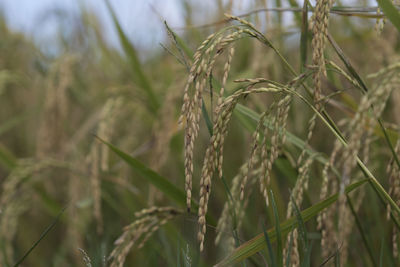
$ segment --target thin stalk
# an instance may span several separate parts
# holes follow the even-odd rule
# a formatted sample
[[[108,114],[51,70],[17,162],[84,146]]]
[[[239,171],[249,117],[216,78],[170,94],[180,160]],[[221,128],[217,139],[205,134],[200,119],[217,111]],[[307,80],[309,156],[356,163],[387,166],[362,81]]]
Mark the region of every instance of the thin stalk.
[[[375,259],[374,259],[372,251],[368,243],[360,221],[357,215],[351,200],[348,195],[346,195],[347,201],[353,216],[355,219],[356,224],[359,231],[362,239],[372,263],[373,263],[373,266],[377,267],[377,265]]]
[[[397,213],[400,217],[400,209],[390,196],[370,171],[360,159],[357,155],[356,160],[358,165],[364,173],[369,180],[373,187],[378,191],[378,195],[384,198],[392,207]],[[284,90],[297,96],[310,107],[323,122],[338,139],[342,144],[343,146],[348,147],[346,140],[341,136],[341,134],[336,131],[319,111],[306,99],[302,95],[295,91],[284,87]]]
[[[339,57],[343,62],[347,69],[354,78],[356,79],[363,94],[367,93],[369,90],[365,83],[355,70],[351,63],[349,59],[344,53],[343,51],[330,34],[328,32],[328,39],[335,51]],[[386,141],[399,168],[400,168],[400,161],[398,157],[390,140],[386,130],[381,119],[377,118],[378,123],[384,135]],[[371,108],[373,109],[373,105]]]

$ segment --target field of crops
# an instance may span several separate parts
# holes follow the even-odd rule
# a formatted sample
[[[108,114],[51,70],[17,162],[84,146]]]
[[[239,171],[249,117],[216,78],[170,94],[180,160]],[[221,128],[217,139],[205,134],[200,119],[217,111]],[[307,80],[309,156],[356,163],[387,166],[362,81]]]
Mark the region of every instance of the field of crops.
[[[215,10],[199,10],[196,1],[181,1],[185,27],[176,28],[164,21],[167,38],[156,50],[143,51],[134,45],[133,39],[121,25],[111,5],[105,0],[120,44],[119,48],[109,44],[97,15],[83,9],[67,35],[60,34],[55,41],[56,53],[48,53],[24,34],[11,30],[4,16],[0,19],[0,266],[337,266],[399,266],[400,194],[400,101],[400,17],[398,1],[384,0],[372,1],[296,0],[252,1],[247,12],[234,12],[241,0],[218,1]],[[193,23],[194,12],[206,18],[201,24]]]

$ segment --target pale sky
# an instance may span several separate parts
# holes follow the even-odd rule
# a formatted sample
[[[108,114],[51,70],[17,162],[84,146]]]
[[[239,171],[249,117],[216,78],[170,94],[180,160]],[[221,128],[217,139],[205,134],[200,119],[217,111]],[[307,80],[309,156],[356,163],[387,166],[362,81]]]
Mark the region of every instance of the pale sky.
[[[54,10],[61,10],[66,11],[69,16],[75,14],[77,17],[82,6],[98,15],[103,25],[103,33],[112,44],[118,47],[119,42],[106,6],[104,0],[0,0],[0,9],[4,14],[9,25],[12,29],[23,32],[30,36],[39,44],[51,45],[54,36],[59,30]],[[184,25],[183,10],[183,0],[109,0],[114,9],[121,24],[124,30],[128,35],[133,43],[140,48],[145,48],[150,49],[159,47],[159,43],[165,41],[166,36],[162,19],[166,19],[170,26],[175,27],[180,27]],[[215,0],[191,0],[190,3],[196,5],[193,14],[195,23],[211,22],[205,16],[212,16],[212,12],[204,13],[195,11],[215,10]],[[243,0],[235,2],[233,14],[241,14],[253,9],[252,6],[261,0]],[[354,5],[356,0],[344,0],[342,5]],[[287,1],[282,1],[284,6],[288,6]],[[288,18],[288,13],[285,13],[285,18]],[[266,1],[270,4],[275,1]]]
[[[70,14],[78,14],[82,6],[98,15],[103,25],[105,34],[111,43],[118,44],[118,39],[114,30],[109,13],[103,0],[0,0],[0,8],[3,12],[10,27],[15,30],[23,32],[34,38],[38,42],[48,42],[51,38],[58,30],[57,21],[54,14],[54,10],[63,10]],[[165,31],[161,20],[152,7],[165,19],[169,22],[170,25],[179,26],[183,25],[183,19],[181,15],[181,0],[109,0],[112,5],[123,28],[135,44],[142,47],[157,46],[159,42],[165,38]]]
[[[98,15],[104,27],[103,32],[110,42],[118,46],[118,39],[105,4],[104,0],[0,0],[0,10],[2,10],[10,27],[15,30],[23,32],[34,38],[37,43],[42,44],[51,45],[53,37],[58,31],[57,21],[54,10],[62,10],[68,14],[78,14],[82,6]],[[159,43],[164,41],[166,37],[165,30],[161,19],[165,19],[171,27],[180,27],[184,26],[183,7],[184,0],[109,0],[113,7],[124,30],[136,46],[144,48],[155,48],[159,46]],[[215,10],[215,0],[192,0],[188,1],[195,6],[193,14],[194,21],[200,23],[208,22],[206,16],[212,16],[212,12],[204,13],[205,10]],[[238,2],[241,4],[235,4],[234,9],[237,13],[248,11],[252,3],[254,4],[257,0],[243,0]],[[197,12],[199,10],[204,12]]]

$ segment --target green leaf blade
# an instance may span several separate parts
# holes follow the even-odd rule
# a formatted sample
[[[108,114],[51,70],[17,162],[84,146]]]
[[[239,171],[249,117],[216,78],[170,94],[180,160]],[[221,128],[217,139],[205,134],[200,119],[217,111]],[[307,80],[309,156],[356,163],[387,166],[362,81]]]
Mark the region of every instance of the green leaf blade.
[[[105,0],[106,5],[111,15],[114,25],[116,29],[123,49],[125,53],[128,57],[128,59],[133,71],[133,73],[137,79],[138,84],[145,92],[147,96],[149,101],[150,107],[154,113],[157,111],[160,106],[159,101],[150,82],[150,79],[146,75],[142,67],[135,48],[131,43],[126,35],[123,30],[111,5],[109,1]]]
[[[168,180],[152,170],[142,163],[119,149],[115,146],[105,141],[98,137],[97,137],[102,143],[106,145],[115,153],[128,164],[135,171],[142,177],[152,184],[161,191],[169,198],[178,204],[183,206],[186,201],[185,193],[177,187]]]
[[[377,0],[378,4],[381,8],[383,12],[386,16],[392,23],[397,29],[400,33],[400,13],[390,0]]]
[[[252,239],[246,242],[242,245],[236,249],[229,255],[219,263],[215,265],[215,267],[230,266],[243,260],[253,255],[259,251],[265,248],[266,244],[263,232]],[[339,194],[337,193],[306,209],[301,212],[301,216],[304,222],[305,222],[316,216],[321,211],[337,201]],[[287,234],[297,223],[295,216],[290,218],[284,222],[280,224],[280,227],[283,235]],[[348,193],[359,187],[368,181],[368,179],[364,179],[348,186],[345,191]],[[277,238],[275,229],[270,229],[268,232],[269,238],[273,243]]]

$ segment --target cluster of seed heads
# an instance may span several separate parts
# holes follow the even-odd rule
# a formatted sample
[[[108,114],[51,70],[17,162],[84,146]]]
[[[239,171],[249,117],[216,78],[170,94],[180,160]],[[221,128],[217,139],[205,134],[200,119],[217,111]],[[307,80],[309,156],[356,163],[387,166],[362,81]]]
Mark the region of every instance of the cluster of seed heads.
[[[93,215],[96,221],[97,227],[97,232],[101,233],[103,229],[103,224],[101,208],[101,186],[100,171],[107,171],[109,162],[109,148],[101,143],[97,140],[94,140],[91,147],[90,152],[86,160],[90,170],[90,180],[92,193],[94,201]],[[99,125],[97,131],[97,135],[104,140],[110,141],[114,132],[116,120],[118,116],[123,101],[121,97],[116,98],[109,98],[102,108]]]
[[[206,89],[209,79],[212,78],[212,72],[218,56],[233,42],[245,36],[260,38],[261,34],[257,32],[252,24],[239,18],[227,14],[229,19],[238,21],[241,25],[228,28],[227,30],[210,35],[199,47],[194,54],[194,59],[184,91],[183,104],[181,114],[179,121],[185,124],[185,185],[187,208],[190,213],[192,193],[193,162],[194,144],[199,132],[199,125],[203,100],[203,93]],[[224,142],[228,129],[228,124],[232,115],[233,110],[240,97],[244,96],[248,94],[269,91],[282,91],[277,86],[270,85],[268,89],[264,88],[260,88],[247,90],[240,90],[225,99],[224,98],[226,84],[234,52],[234,50],[231,46],[224,68],[223,76],[217,104],[214,110],[213,133],[210,139],[210,144],[206,151],[200,181],[200,195],[198,215],[199,229],[198,237],[200,244],[200,249],[203,250],[204,237],[206,230],[206,223],[205,219],[211,187],[211,182],[215,169],[220,177],[222,177],[223,147]],[[284,109],[281,113],[285,113],[286,109]]]
[[[43,176],[37,174],[39,174],[51,168],[58,167],[66,167],[62,163],[55,160],[45,159],[39,161],[31,159],[22,159],[17,162],[17,166],[13,170],[4,180],[2,184],[2,188],[0,198],[0,244],[13,244],[17,232],[18,220],[22,213],[26,211],[33,199],[34,193],[32,184]],[[0,256],[0,262],[7,262],[7,259],[12,259],[14,254],[13,246],[6,246]]]
[[[396,162],[393,156],[387,167],[387,172],[389,179],[389,193],[393,200],[394,199],[397,205],[400,205],[400,169]],[[399,254],[398,243],[398,231],[396,227],[393,227],[392,230],[393,234],[392,235],[392,251],[394,259],[398,259]],[[400,158],[400,140],[399,138],[394,149],[398,158]],[[387,218],[389,221],[391,214],[391,206],[387,204]]]
[[[310,169],[312,164],[314,160],[314,156],[310,156],[304,163],[304,165],[299,168],[299,173],[296,182],[295,186],[291,194],[291,199],[289,202],[287,209],[287,213],[286,217],[289,218],[294,215],[293,209],[295,204],[298,207],[300,207],[303,200],[303,192],[308,190],[309,176]],[[288,238],[284,251],[284,255],[286,255],[286,252],[289,248],[289,243],[290,245],[289,239],[292,238],[291,258],[291,264],[294,266],[299,266],[300,258],[298,249],[298,243],[297,239],[298,235],[298,230],[296,229],[292,232],[293,236]]]
[[[327,36],[330,10],[335,0],[320,0],[322,1],[317,1],[313,18],[314,18],[313,23],[312,29],[313,33],[312,46],[313,51],[312,56],[313,67],[317,70],[313,73],[314,91],[314,103],[317,110],[321,110],[322,79],[322,75],[326,75],[326,70],[324,56],[324,52]],[[313,135],[316,123],[316,114],[314,114],[309,121],[308,126],[308,132],[305,144],[309,144]],[[304,148],[297,161],[298,166],[302,165],[306,153],[306,149]]]
[[[69,103],[68,91],[72,82],[73,72],[73,66],[77,61],[77,57],[69,55],[61,58],[60,60],[53,65],[49,72],[49,77],[47,83],[44,100],[44,109],[38,130],[37,143],[37,156],[41,158],[46,158],[55,153],[59,157],[63,156],[66,136],[64,122],[68,119]]]
[[[378,77],[380,78],[372,90],[363,96],[360,103],[357,111],[353,119],[350,121],[349,126],[350,137],[348,139],[348,145],[346,149],[344,149],[342,160],[343,170],[341,188],[341,192],[343,192],[345,186],[349,185],[351,172],[356,164],[356,160],[360,150],[362,137],[366,129],[374,129],[375,125],[377,125],[377,120],[381,115],[386,105],[387,101],[393,90],[400,80],[400,78],[396,70],[400,66],[396,63],[388,67],[385,72],[380,71],[379,73],[370,76],[371,78]]]
[[[216,230],[217,236],[215,240],[215,244],[223,243],[227,251],[232,251],[235,247],[236,242],[235,238],[232,234],[233,231],[238,231],[241,227],[245,214],[246,207],[247,207],[249,202],[249,198],[244,199],[240,199],[241,189],[241,185],[245,176],[252,178],[253,177],[257,177],[261,172],[261,167],[254,169],[249,175],[248,168],[248,163],[244,163],[240,168],[238,173],[232,180],[232,184],[230,189],[230,193],[231,197],[229,199],[224,205],[223,210],[219,219]],[[250,179],[249,184],[249,192],[256,186],[257,179]],[[260,161],[256,156],[253,160],[253,163],[256,164]]]
[[[348,241],[348,235],[350,235],[353,224],[350,211],[346,204],[347,201],[344,192],[345,187],[353,181],[353,171],[357,163],[357,159],[361,157],[365,165],[369,160],[370,148],[373,132],[377,124],[377,120],[381,115],[386,105],[388,99],[392,91],[399,82],[399,75],[396,73],[400,65],[395,63],[380,71],[368,76],[377,80],[373,88],[362,97],[357,111],[352,119],[346,122],[348,146],[344,147],[337,139],[329,160],[325,165],[322,174],[323,178],[321,189],[320,198],[323,199],[331,192],[341,192],[338,203],[338,207],[329,209],[320,213],[317,219],[318,224],[317,228],[321,231],[322,236],[321,241],[321,245],[324,249],[323,256],[327,256],[337,249],[337,245],[338,237],[343,247],[343,251],[347,251]],[[356,212],[362,202],[362,197],[364,193],[361,190],[353,206]],[[339,222],[337,230],[335,228],[334,222],[335,210],[339,216]],[[346,260],[347,252],[342,255],[342,261]],[[335,231],[339,232],[336,237]],[[358,83],[353,83],[358,87]],[[333,176],[329,175],[333,172]]]
[[[109,257],[111,267],[122,267],[128,254],[133,247],[141,248],[154,233],[163,225],[182,213],[182,211],[173,207],[154,207],[147,209],[145,209],[135,213],[136,220],[131,224],[125,227],[123,233],[115,242],[115,247]]]
[[[194,143],[198,135],[202,104],[202,98],[207,82],[211,75],[217,58],[228,46],[237,40],[247,36],[253,37],[263,41],[267,42],[261,33],[257,31],[253,25],[247,21],[231,15],[226,14],[228,19],[238,21],[241,25],[229,27],[223,31],[209,35],[206,39],[195,52],[192,67],[191,65],[189,76],[184,90],[183,103],[181,114],[179,121],[185,124],[185,189],[187,197],[187,203],[188,211],[190,211],[192,192],[193,160]],[[229,53],[227,63],[225,64],[222,82],[222,87],[220,91],[217,106],[214,113],[216,113],[225,91],[226,82],[230,68],[231,63],[234,51],[231,47]]]

